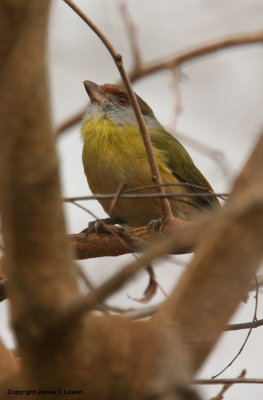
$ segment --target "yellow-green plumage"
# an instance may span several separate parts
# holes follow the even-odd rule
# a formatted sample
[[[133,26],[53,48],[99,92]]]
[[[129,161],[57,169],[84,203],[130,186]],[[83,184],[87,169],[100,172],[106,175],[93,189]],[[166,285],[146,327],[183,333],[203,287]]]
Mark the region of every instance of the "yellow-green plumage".
[[[95,193],[115,193],[121,183],[125,183],[128,188],[132,188],[152,184],[152,176],[143,142],[137,125],[116,125],[104,114],[89,116],[84,120],[81,131],[84,143],[83,150],[83,165],[91,191]],[[198,169],[194,165],[186,150],[170,135],[161,126],[148,129],[163,183],[173,183],[186,182],[205,187],[208,191],[212,190],[209,184]],[[160,218],[160,204],[158,199],[119,199],[116,204],[110,216],[114,218],[119,218],[131,226],[148,224],[150,220]],[[184,219],[189,219],[202,205],[207,207],[218,204],[216,200],[192,198],[184,198],[196,204],[197,208],[184,202],[172,199],[170,201],[173,214]],[[173,186],[165,188],[167,193],[182,194],[192,192],[188,187]],[[110,208],[111,200],[99,200],[107,214]],[[139,193],[156,193],[155,190],[145,190]]]

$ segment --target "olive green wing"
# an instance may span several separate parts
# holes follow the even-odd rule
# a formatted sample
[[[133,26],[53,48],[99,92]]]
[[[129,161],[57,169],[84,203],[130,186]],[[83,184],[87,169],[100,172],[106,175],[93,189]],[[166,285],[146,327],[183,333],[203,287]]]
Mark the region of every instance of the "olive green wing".
[[[189,184],[188,188],[190,192],[206,194],[208,192],[213,192],[213,190],[209,183],[200,171],[194,164],[190,156],[184,147],[171,135],[163,129],[158,129],[150,130],[150,135],[151,141],[155,147],[162,151],[167,161],[167,166],[175,177],[176,177],[183,183]],[[219,202],[216,196],[200,196],[194,200],[202,207],[214,208],[219,206]]]

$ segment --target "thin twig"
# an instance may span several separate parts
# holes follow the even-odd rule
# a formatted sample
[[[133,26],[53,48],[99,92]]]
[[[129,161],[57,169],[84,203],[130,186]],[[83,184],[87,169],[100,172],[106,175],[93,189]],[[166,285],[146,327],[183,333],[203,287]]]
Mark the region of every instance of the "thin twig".
[[[106,37],[90,19],[77,7],[73,1],[69,0],[64,0],[64,2],[68,4],[95,33],[105,45],[113,59],[118,69],[126,89],[129,95],[136,117],[138,124],[139,129],[142,136],[148,159],[152,173],[152,182],[158,185],[162,183],[162,181],[159,169],[152,146],[147,128],[130,81],[123,64],[122,56],[118,53],[110,42]],[[160,198],[161,215],[165,221],[171,220],[173,216],[171,209],[170,204],[167,198]],[[160,194],[166,194],[164,189],[161,185],[158,189]]]
[[[130,198],[134,199],[143,198],[174,198],[176,201],[184,203],[192,206],[200,210],[204,211],[203,207],[196,203],[194,203],[184,199],[184,195],[164,194],[165,195],[159,194],[152,194],[134,195],[130,194],[132,195],[122,196],[120,194],[119,198]],[[109,199],[114,198],[115,195],[107,194],[103,195],[97,194],[99,195],[93,195],[76,198],[67,198],[63,199],[63,201],[71,203],[78,201],[102,199]],[[199,194],[192,196],[188,196],[191,197],[203,197]],[[212,196],[216,196],[213,193]]]
[[[159,185],[162,186],[166,187],[172,186],[185,187],[201,189],[201,190],[205,190],[209,193],[211,193],[215,194],[213,191],[206,187],[194,184],[187,182],[179,182],[177,183],[163,183]],[[129,193],[147,189],[155,189],[157,185],[143,185],[145,186],[140,186],[132,188],[127,189],[122,193]]]
[[[178,66],[190,61],[203,57],[209,54],[217,52],[230,47],[239,46],[249,45],[259,43],[263,43],[263,31],[259,31],[254,33],[248,34],[236,35],[231,37],[223,38],[219,39],[215,41],[206,43],[177,53],[165,59],[156,60],[153,62],[144,64],[138,71],[133,71],[130,76],[131,82],[138,79],[164,69],[169,69],[173,66]]]
[[[177,139],[182,141],[186,144],[191,146],[203,153],[207,155],[212,159],[216,161],[221,160],[224,156],[222,152],[216,149],[214,149],[207,145],[189,136],[184,133],[181,133],[177,131],[175,135]]]
[[[223,400],[223,396],[226,392],[226,391],[230,389],[231,385],[232,387],[234,383],[225,383],[223,387],[217,395],[210,400]],[[247,372],[245,369],[241,372],[241,373],[237,378],[237,379],[241,379],[244,378]]]
[[[78,264],[75,264],[75,268],[77,273],[81,278],[89,290],[95,290],[95,288],[92,283],[91,283],[89,279],[82,269]]]
[[[114,208],[119,197],[120,197],[124,190],[127,185],[123,182],[121,182],[118,187],[114,197],[112,200],[108,213],[110,216]]]
[[[171,66],[178,66],[196,58],[204,57],[205,55],[223,50],[229,47],[249,45],[263,42],[263,31],[259,31],[251,34],[245,34],[228,38],[222,38],[210,43],[196,46],[189,50],[186,50],[169,57],[165,60],[156,60],[148,64],[144,64],[129,74],[130,81],[133,82],[146,76],[164,69],[171,69]],[[57,135],[81,120],[86,110],[82,110],[68,120],[56,129]]]
[[[226,384],[263,384],[263,379],[257,378],[236,378],[230,379],[232,378],[226,379],[197,379],[193,380],[191,384],[194,385],[208,385],[213,384],[211,385]]]
[[[82,269],[78,264],[75,264],[75,268],[78,274],[83,281],[87,287],[88,289],[93,291],[96,290],[96,289]],[[120,314],[125,312],[126,311],[122,309],[117,307],[113,307],[103,304],[98,304],[96,308],[96,310],[109,314],[111,312],[118,313]]]
[[[229,324],[225,330],[228,331],[242,330],[244,329],[257,328],[261,326],[263,326],[263,319],[259,319],[261,320],[257,320],[250,322],[241,323],[233,324]]]
[[[171,130],[174,135],[176,131],[177,122],[179,117],[179,116],[182,111],[182,107],[181,94],[179,83],[179,73],[180,75],[178,68],[175,66],[170,68],[172,80],[172,84],[174,96],[174,111],[172,115],[172,122],[171,126],[172,128]]]
[[[175,194],[171,193],[163,194],[154,193],[132,194],[127,194],[123,192],[119,195],[118,199],[130,199],[153,198],[162,198],[162,197],[178,199],[178,200],[183,199],[186,197],[217,197],[228,196],[228,193],[193,193]],[[114,199],[117,194],[109,194],[97,194],[85,196],[78,196],[63,198],[63,201],[66,202],[83,201],[103,199]],[[198,206],[195,204],[191,203],[191,205]]]
[[[257,317],[258,299],[258,288],[257,279],[255,275],[254,277],[256,286],[255,301],[255,307],[253,319],[249,330],[245,340],[238,352],[233,359],[229,362],[227,366],[220,371],[220,372],[213,376],[212,375],[212,379],[216,378],[229,368],[239,356],[242,352],[250,336],[253,329],[253,323],[257,321]]]
[[[127,5],[124,1],[120,1],[120,9],[124,20],[128,35],[131,47],[133,59],[134,61],[134,65],[133,69],[136,70],[140,69],[141,65],[141,57],[137,35],[137,31],[135,27],[128,9]]]
[[[81,121],[84,115],[85,111],[83,110],[82,110],[75,114],[60,125],[55,129],[54,135],[57,137],[63,132],[69,129],[73,126]]]
[[[231,167],[226,157],[223,152],[212,148],[206,144],[203,143],[183,133],[176,132],[174,136],[183,143],[192,147],[193,148],[209,157],[217,163],[221,169],[221,170],[225,177],[227,177],[229,181],[232,176]]]

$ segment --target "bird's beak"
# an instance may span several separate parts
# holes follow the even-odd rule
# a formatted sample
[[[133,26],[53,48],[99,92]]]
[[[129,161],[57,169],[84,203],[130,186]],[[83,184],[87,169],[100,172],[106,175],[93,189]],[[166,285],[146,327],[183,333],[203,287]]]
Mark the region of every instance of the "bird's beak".
[[[87,80],[83,82],[83,83],[91,102],[98,102],[96,103],[102,104],[105,102],[106,98],[106,96],[101,87],[95,83]]]

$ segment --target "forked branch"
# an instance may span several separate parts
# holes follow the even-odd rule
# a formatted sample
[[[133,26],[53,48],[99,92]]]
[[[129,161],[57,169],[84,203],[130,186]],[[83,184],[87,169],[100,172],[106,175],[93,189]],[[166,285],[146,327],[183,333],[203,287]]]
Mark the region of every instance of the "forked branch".
[[[155,60],[149,63],[140,62],[140,64],[135,63],[135,67],[129,74],[129,78],[132,83],[144,77],[162,70],[170,70],[176,67],[178,68],[188,62],[202,58],[208,55],[222,51],[232,47],[247,46],[254,44],[259,44],[263,43],[263,30],[249,34],[242,34],[230,37],[220,39],[203,44],[195,46],[194,47],[174,54],[164,60]],[[70,118],[57,128],[55,134],[58,135],[81,120],[85,111],[83,109]]]

